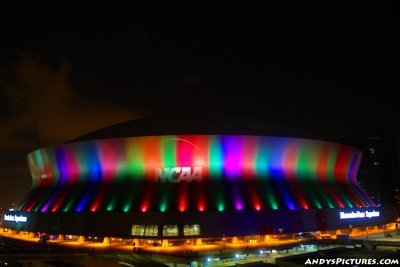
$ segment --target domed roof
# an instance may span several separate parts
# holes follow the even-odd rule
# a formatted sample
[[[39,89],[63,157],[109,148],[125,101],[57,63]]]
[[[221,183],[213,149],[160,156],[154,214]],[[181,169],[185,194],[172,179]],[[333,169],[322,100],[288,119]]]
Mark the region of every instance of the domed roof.
[[[191,135],[195,134],[214,135],[258,135],[269,136],[292,137],[311,139],[315,139],[314,135],[295,129],[279,125],[269,122],[262,118],[245,116],[230,114],[212,114],[188,113],[186,114],[179,114],[160,116],[155,116],[145,117],[124,122],[113,125],[88,133],[70,141],[73,142],[113,138],[141,136],[168,135]]]

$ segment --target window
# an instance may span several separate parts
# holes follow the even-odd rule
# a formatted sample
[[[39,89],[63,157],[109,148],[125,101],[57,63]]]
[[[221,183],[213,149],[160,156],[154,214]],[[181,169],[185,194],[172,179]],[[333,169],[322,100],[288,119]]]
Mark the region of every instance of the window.
[[[187,236],[200,235],[200,227],[197,223],[196,225],[184,225],[184,236]]]
[[[158,234],[158,226],[156,225],[146,225],[144,235],[147,236],[157,236]]]
[[[133,225],[132,228],[131,234],[137,236],[143,236],[144,234],[144,230],[145,226],[143,225]]]
[[[157,236],[158,234],[158,226],[156,225],[132,225],[132,229],[131,234],[135,236]]]
[[[163,228],[163,236],[178,236],[178,226],[176,225],[164,225]]]

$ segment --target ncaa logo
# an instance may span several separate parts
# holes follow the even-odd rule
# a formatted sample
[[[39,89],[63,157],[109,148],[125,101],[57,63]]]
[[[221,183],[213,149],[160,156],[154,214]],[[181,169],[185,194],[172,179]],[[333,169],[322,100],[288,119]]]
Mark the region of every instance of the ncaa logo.
[[[188,137],[189,140],[181,138],[170,138],[159,143],[158,150],[160,154],[163,151],[170,151],[165,147],[174,147],[170,150],[171,154],[163,155],[167,157],[174,158],[175,165],[155,167],[155,181],[165,183],[178,183],[182,181],[190,182],[195,181],[201,181],[203,177],[203,166],[205,163],[203,155],[200,149],[195,143],[191,142],[190,137]]]

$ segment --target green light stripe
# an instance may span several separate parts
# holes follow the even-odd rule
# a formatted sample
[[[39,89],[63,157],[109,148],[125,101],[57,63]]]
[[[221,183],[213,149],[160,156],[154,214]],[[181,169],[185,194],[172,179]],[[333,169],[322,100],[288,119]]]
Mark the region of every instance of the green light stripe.
[[[261,144],[261,146],[257,151],[257,155],[255,161],[255,165],[257,178],[261,178],[261,179],[270,177],[269,176],[269,167],[268,169],[269,163],[269,151],[268,146],[264,145],[266,144]]]
[[[90,162],[89,155],[85,147],[76,145],[74,149],[75,153],[74,153],[77,158],[77,160],[76,160],[78,168],[81,174],[79,178],[80,181],[87,181],[89,178],[90,168],[89,170]]]
[[[217,179],[221,179],[223,175],[223,163],[224,165],[223,158],[223,154],[221,141],[218,137],[212,136],[210,141],[209,150],[209,156],[208,154],[209,160],[209,168],[210,176]]]
[[[171,139],[175,139],[175,137],[176,136],[164,136],[162,137],[161,146],[162,162],[164,167],[175,167],[176,165],[176,140],[172,141],[171,143]]]
[[[124,171],[122,175],[123,176],[124,176],[128,179],[142,180],[145,170],[143,155],[143,150],[141,142],[138,141],[140,140],[126,138],[125,141],[126,145],[127,149],[126,147],[127,160],[125,165],[120,164],[120,168],[125,170]]]
[[[276,197],[274,193],[273,194],[273,190],[269,187],[267,187],[267,193],[266,198],[268,205],[269,203],[270,208],[274,210],[278,210],[279,208],[278,202],[276,201]]]

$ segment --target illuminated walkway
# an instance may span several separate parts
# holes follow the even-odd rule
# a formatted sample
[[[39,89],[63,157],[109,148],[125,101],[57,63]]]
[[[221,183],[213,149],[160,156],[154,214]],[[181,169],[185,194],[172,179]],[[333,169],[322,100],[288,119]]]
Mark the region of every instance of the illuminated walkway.
[[[238,241],[234,243],[220,241],[219,243],[196,245],[180,245],[164,247],[160,246],[146,245],[135,246],[136,249],[141,249],[148,252],[157,253],[186,256],[188,252],[194,255],[203,255],[207,254],[228,252],[253,251],[259,249],[282,247],[292,245],[303,242],[308,240],[289,239],[280,240],[278,236],[267,240],[254,243],[250,243],[242,241]],[[96,242],[92,242],[98,240],[86,241],[82,242],[69,240],[50,240],[49,245],[59,246],[68,248],[81,249],[86,251],[101,252],[113,251],[128,252],[133,252],[133,245],[122,244],[118,238],[110,238],[110,242],[106,243]],[[0,235],[5,237],[12,238],[35,243],[39,243],[39,238],[32,235],[32,233],[16,233],[10,230],[6,231],[5,229],[0,228]],[[364,238],[367,236],[373,238],[374,235],[380,234],[382,235],[390,230],[377,229],[365,231],[361,231],[354,229],[353,230],[350,236],[355,239],[360,238]],[[336,236],[331,235],[328,239],[336,239]]]
[[[128,263],[134,261],[137,256],[139,261],[144,259],[161,262],[163,264],[167,264],[174,263],[178,266],[187,266],[191,263],[196,262],[203,266],[237,266],[237,264],[248,264],[257,262],[276,263],[276,259],[310,253],[316,253],[321,250],[332,250],[344,248],[344,245],[316,245],[322,240],[317,240],[312,244],[307,244],[295,239],[281,240],[273,236],[273,238],[263,242],[255,243],[249,243],[242,241],[234,243],[223,242],[211,244],[197,245],[186,245],[165,247],[149,245],[136,246],[136,248],[145,252],[143,253],[133,253],[133,245],[121,244],[119,238],[110,238],[111,242],[106,244],[98,242],[87,241],[83,242],[67,240],[52,240],[48,242],[47,247],[61,249],[62,252],[65,247],[66,253],[73,251],[85,252],[100,259],[117,262],[124,261]],[[38,243],[40,238],[34,237],[32,233],[17,233],[10,231],[4,232],[0,228],[0,235],[6,237],[34,243]],[[392,231],[390,237],[384,237],[388,234],[389,230],[376,229],[368,231],[368,239],[371,240],[391,239],[400,240],[399,236]],[[367,231],[354,230],[351,234],[352,239],[365,239],[367,235]],[[91,240],[98,241],[92,237]]]

